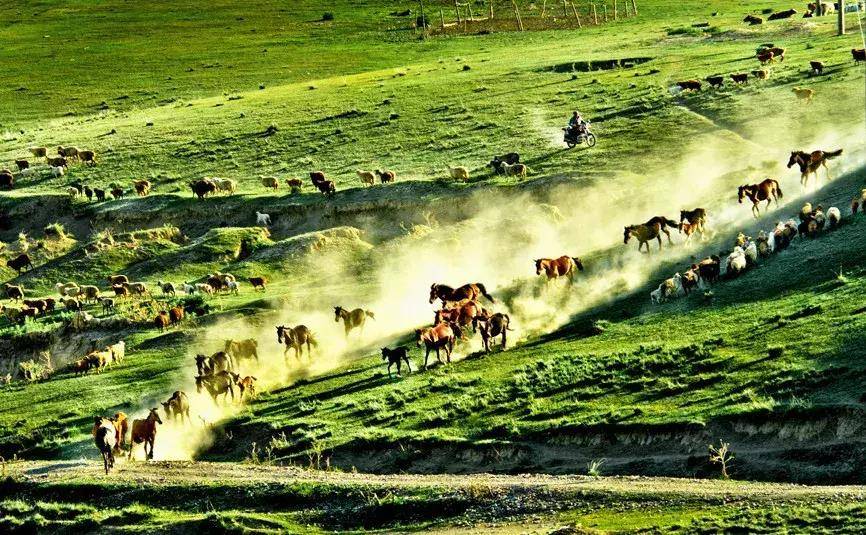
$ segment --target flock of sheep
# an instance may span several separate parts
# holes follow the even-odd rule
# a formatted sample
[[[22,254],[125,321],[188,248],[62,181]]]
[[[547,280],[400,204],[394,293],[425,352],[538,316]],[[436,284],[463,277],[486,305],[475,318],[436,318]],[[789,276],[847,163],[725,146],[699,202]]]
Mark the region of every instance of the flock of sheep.
[[[68,168],[70,162],[79,162],[86,165],[93,165],[97,164],[95,151],[71,147],[57,146],[57,156],[49,155],[47,147],[32,147],[28,149],[35,158],[45,158],[46,167],[54,177],[63,176]],[[14,162],[17,169],[17,174],[7,168],[0,170],[0,188],[13,189],[16,178],[29,177],[41,171],[37,162],[26,159],[19,159]]]
[[[760,259],[764,259],[775,253],[787,248],[796,237],[815,237],[827,227],[834,230],[842,220],[841,211],[836,207],[831,207],[825,212],[821,204],[813,208],[810,203],[806,203],[799,213],[799,223],[793,219],[778,222],[769,233],[762,231],[754,239],[739,232],[733,249],[729,254],[712,255],[694,264],[681,274],[677,272],[674,276],[665,280],[650,294],[651,303],[659,304],[670,299],[686,296],[694,289],[703,290],[721,278],[735,278],[756,265]],[[852,215],[857,213],[859,206],[866,201],[866,190],[862,190],[860,197],[852,201]]]

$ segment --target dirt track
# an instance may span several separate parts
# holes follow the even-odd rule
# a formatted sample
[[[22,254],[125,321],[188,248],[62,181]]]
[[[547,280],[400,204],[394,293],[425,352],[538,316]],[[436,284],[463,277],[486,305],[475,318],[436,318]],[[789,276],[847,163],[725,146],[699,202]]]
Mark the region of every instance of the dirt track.
[[[114,483],[127,482],[138,485],[169,485],[198,484],[205,485],[304,482],[391,487],[433,487],[455,489],[483,486],[493,489],[534,489],[552,492],[596,491],[635,496],[649,496],[672,495],[697,498],[766,499],[775,500],[825,497],[863,499],[866,495],[866,486],[814,486],[771,483],[630,476],[618,477],[557,476],[537,474],[515,475],[376,475],[357,473],[311,471],[290,467],[227,463],[183,462],[119,462],[115,471],[109,476],[102,474],[102,464],[94,461],[27,461],[7,464],[6,473],[14,478],[35,483],[62,483],[107,478]]]

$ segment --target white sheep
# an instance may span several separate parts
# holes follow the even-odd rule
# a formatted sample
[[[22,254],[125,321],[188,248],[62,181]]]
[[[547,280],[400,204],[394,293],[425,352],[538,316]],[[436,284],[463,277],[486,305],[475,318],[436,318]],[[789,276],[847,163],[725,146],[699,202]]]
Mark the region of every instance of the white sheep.
[[[236,295],[239,293],[239,284],[237,281],[231,280],[232,281],[228,281],[227,286],[229,292]]]
[[[266,227],[271,225],[271,219],[269,214],[263,213],[256,211],[256,224],[259,226],[264,226]]]
[[[469,179],[469,173],[467,168],[462,166],[452,167],[448,166],[449,174],[452,179],[457,180],[465,181]]]
[[[841,213],[838,207],[830,207],[827,212],[827,218],[829,222],[830,228],[834,228],[838,225],[841,220]]]
[[[663,292],[664,282],[655,290],[650,293],[651,303],[660,304],[663,300]]]
[[[726,265],[726,275],[729,274],[735,275],[739,274],[745,270],[747,266],[747,259],[744,251],[741,247],[737,246],[727,258]]]
[[[59,177],[64,176],[65,172],[65,170],[63,166],[51,166],[51,172],[54,177]]]
[[[758,255],[758,251],[756,241],[750,240],[744,250],[744,253],[749,263],[753,264],[757,263]]]
[[[71,186],[66,189],[68,195],[72,198],[73,198],[77,197],[78,193],[78,189],[76,189],[76,188]]]

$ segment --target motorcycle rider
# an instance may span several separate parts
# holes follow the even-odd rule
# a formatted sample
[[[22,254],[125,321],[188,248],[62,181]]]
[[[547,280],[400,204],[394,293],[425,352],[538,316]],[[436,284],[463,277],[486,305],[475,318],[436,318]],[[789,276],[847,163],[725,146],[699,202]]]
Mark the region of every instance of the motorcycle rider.
[[[572,116],[568,123],[568,127],[570,136],[576,137],[582,135],[586,133],[586,126],[587,124],[579,113],[578,111],[574,111]]]

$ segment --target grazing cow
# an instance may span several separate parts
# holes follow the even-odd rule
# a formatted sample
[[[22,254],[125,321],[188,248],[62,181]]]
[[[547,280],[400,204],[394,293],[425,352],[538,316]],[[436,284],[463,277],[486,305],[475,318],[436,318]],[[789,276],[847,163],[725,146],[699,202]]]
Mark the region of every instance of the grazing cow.
[[[701,91],[702,85],[700,81],[692,79],[694,80],[677,81],[676,84],[681,90],[686,91],[686,90]]]
[[[866,61],[866,48],[862,49],[851,49],[852,57],[856,64],[862,61]]]
[[[256,225],[261,226],[267,227],[271,225],[271,218],[269,214],[263,213],[256,211]]]
[[[743,20],[743,22],[748,23],[751,25],[759,25],[763,23],[763,18],[759,17],[749,14]]]
[[[279,182],[277,178],[272,176],[263,176],[259,178],[261,178],[261,182],[264,187],[270,189],[277,191],[279,187]]]
[[[786,19],[791,17],[797,13],[796,9],[791,8],[787,10],[773,13],[767,19],[771,21],[776,20]]]
[[[796,96],[799,100],[804,102],[807,104],[811,104],[813,98],[815,93],[814,89],[795,87],[791,90]]]
[[[362,184],[369,186],[375,185],[375,175],[373,172],[362,170],[356,170],[356,173],[361,180]]]
[[[179,323],[184,319],[184,308],[180,306],[176,306],[171,308],[168,312],[169,312],[169,320],[172,325]]]
[[[730,75],[733,82],[737,84],[746,84],[748,81],[748,73],[736,73]]]
[[[710,76],[705,79],[710,85],[711,87],[722,88],[724,81],[724,76]]]
[[[507,314],[497,313],[492,316],[485,314],[477,318],[480,331],[485,352],[490,352],[490,347],[489,343],[491,339],[501,335],[501,347],[504,351],[507,341],[507,331],[514,330],[510,328],[510,318]]]
[[[30,167],[30,163],[26,160],[15,160],[15,163],[19,171],[22,171],[29,168]]]
[[[295,356],[299,361],[303,354],[303,345],[306,344],[308,356],[311,356],[311,346],[317,346],[318,344],[309,328],[304,325],[299,325],[293,328],[286,327],[281,325],[276,327],[278,343],[285,345],[284,352],[284,359],[288,358],[288,352],[290,348],[295,350]]]
[[[197,392],[202,393],[203,389],[207,390],[212,399],[216,405],[218,402],[218,396],[222,395],[225,403],[230,394],[233,402],[235,398],[234,393],[235,380],[230,371],[223,370],[212,375],[202,376],[195,377]]]
[[[189,183],[190,189],[199,200],[203,200],[205,196],[216,192],[217,188],[216,184],[210,180],[197,180]]]
[[[30,270],[35,269],[30,258],[26,253],[22,253],[13,259],[7,261],[6,264],[8,267],[17,271],[19,275],[27,268]]]
[[[136,419],[132,423],[131,445],[128,457],[131,461],[135,449],[135,445],[143,443],[147,461],[153,459],[154,446],[157,430],[157,424],[163,423],[159,416],[156,408],[151,408],[146,420]]]
[[[163,310],[159,312],[159,313],[154,319],[154,325],[158,328],[163,332],[167,329],[170,323],[170,320],[167,312]]]
[[[255,290],[260,288],[263,292],[266,288],[267,278],[263,277],[249,277],[248,280]]]
[[[379,177],[381,184],[389,183],[393,183],[396,177],[395,172],[390,170],[381,170],[377,169],[373,172]]]
[[[818,75],[822,75],[824,70],[825,66],[823,62],[817,61],[810,61],[810,67],[813,74]]]
[[[255,339],[247,339],[238,341],[232,340],[226,340],[223,351],[231,357],[235,363],[239,363],[241,360],[252,359],[258,361],[257,342]]]
[[[441,364],[440,350],[444,349],[446,353],[447,362],[450,363],[450,358],[459,330],[455,324],[441,323],[433,327],[428,327],[416,330],[416,343],[419,348],[423,343],[425,347],[425,352],[424,369],[427,369],[429,355],[431,350],[435,350],[437,361]]]
[[[452,179],[462,181],[467,181],[469,178],[469,172],[467,168],[462,166],[454,167],[447,166],[448,172],[449,170],[449,175]]]
[[[0,187],[5,188],[11,190],[14,186],[15,179],[11,171],[5,169],[0,171]]]
[[[341,319],[344,323],[345,335],[348,338],[350,331],[355,328],[359,328],[362,336],[363,336],[363,330],[367,317],[375,319],[374,313],[370,311],[359,308],[350,311],[339,306],[334,306],[335,316],[335,322],[339,322]]]
[[[465,301],[477,301],[482,295],[492,303],[496,303],[494,299],[491,295],[487,293],[485,286],[481,283],[469,283],[455,289],[447,285],[434,283],[431,286],[429,298],[429,303],[433,303],[437,299],[441,300],[443,306],[450,302],[453,303],[459,303]]]
[[[11,300],[16,301],[23,299],[24,295],[24,289],[20,286],[14,286],[8,283],[4,283],[4,288],[6,297]]]
[[[190,405],[187,395],[181,391],[175,391],[171,397],[165,402],[161,402],[168,420],[174,420],[180,417],[181,423],[184,423],[184,416],[186,419],[186,423],[190,423]]]
[[[382,359],[388,361],[387,371],[390,379],[391,375],[391,366],[396,364],[397,371],[397,375],[401,377],[401,372],[402,362],[405,361],[407,369],[411,374],[411,366],[408,357],[408,349],[404,346],[400,346],[393,349],[386,348],[388,347],[381,348]]]
[[[106,476],[114,465],[114,451],[117,447],[117,433],[113,422],[109,419],[101,417],[95,417],[93,433],[95,445],[102,455],[104,463],[104,468]]]
[[[132,182],[137,195],[141,197],[149,195],[152,188],[151,182],[147,180],[136,180]]]
[[[156,283],[160,288],[162,293],[165,297],[167,295],[176,296],[176,287],[173,283],[169,282],[165,282],[160,280]]]

